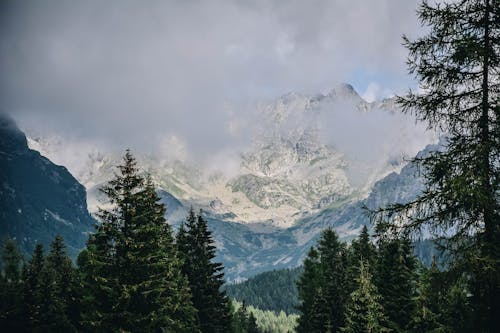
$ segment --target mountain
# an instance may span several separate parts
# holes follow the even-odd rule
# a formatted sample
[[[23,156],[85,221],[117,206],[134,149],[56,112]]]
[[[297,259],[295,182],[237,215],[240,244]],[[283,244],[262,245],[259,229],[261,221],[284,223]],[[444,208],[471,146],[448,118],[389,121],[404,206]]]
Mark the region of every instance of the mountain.
[[[237,161],[219,160],[221,169],[205,168],[201,162],[173,155],[160,149],[135,154],[145,172],[150,173],[167,208],[167,218],[175,227],[184,219],[190,207],[203,209],[215,238],[218,249],[218,258],[226,265],[226,279],[237,281],[267,270],[299,266],[309,247],[315,244],[321,230],[327,227],[334,227],[342,239],[348,240],[357,235],[362,226],[370,223],[362,206],[375,207],[387,202],[391,198],[403,198],[417,194],[420,186],[412,168],[406,165],[405,157],[412,157],[428,143],[433,142],[433,136],[414,125],[414,121],[401,114],[392,99],[369,103],[363,100],[350,85],[342,84],[324,94],[311,95],[295,93],[286,94],[273,101],[263,102],[255,106],[253,121],[243,122],[253,135],[252,144],[232,155],[238,156]],[[113,176],[114,167],[121,162],[121,152],[90,143],[69,140],[63,136],[41,134],[26,128],[29,138],[29,145],[60,164],[66,165],[87,190],[88,205],[91,212],[106,204],[97,189]],[[170,139],[167,150],[176,151],[178,142]],[[224,172],[223,166],[234,163],[237,167],[231,172]],[[233,125],[242,120],[234,119]]]
[[[30,253],[37,242],[47,245],[52,241],[56,234],[62,235],[68,247],[69,253],[74,256],[82,249],[95,221],[88,212],[87,208],[85,188],[71,175],[65,167],[56,165],[36,151],[29,149],[26,138],[9,116],[0,113],[0,240],[8,237],[16,239],[24,253]]]

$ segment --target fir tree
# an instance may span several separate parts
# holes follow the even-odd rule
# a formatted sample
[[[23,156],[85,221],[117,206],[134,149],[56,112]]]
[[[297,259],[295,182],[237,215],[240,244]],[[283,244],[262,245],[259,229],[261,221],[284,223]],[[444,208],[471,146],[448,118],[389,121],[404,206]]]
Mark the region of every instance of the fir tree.
[[[399,100],[405,111],[415,114],[417,119],[426,123],[429,128],[441,130],[446,134],[444,149],[435,151],[426,157],[419,156],[413,161],[420,167],[426,182],[424,192],[413,201],[393,204],[378,211],[379,229],[397,233],[411,233],[420,231],[424,228],[447,241],[445,245],[454,254],[455,260],[462,262],[463,273],[469,276],[475,316],[475,330],[483,332],[495,332],[500,326],[500,248],[500,202],[498,194],[500,190],[500,107],[498,95],[500,91],[500,5],[498,0],[461,0],[434,4],[423,1],[418,11],[422,24],[428,27],[428,34],[413,41],[405,38],[405,44],[410,54],[408,61],[410,72],[415,74],[421,85],[421,93],[410,93]],[[401,225],[401,219],[408,219],[408,223]]]
[[[313,247],[311,247],[304,261],[304,271],[300,276],[297,283],[298,297],[300,301],[298,308],[301,314],[298,321],[297,332],[309,332],[310,324],[310,318],[313,311],[313,305],[316,294],[321,285],[320,279],[321,279],[320,271],[319,254],[317,250]]]
[[[336,233],[331,229],[326,229],[322,233],[318,243],[317,249],[311,249],[304,263],[304,273],[299,279],[297,286],[301,303],[298,309],[302,312],[298,323],[297,332],[310,332],[314,330],[319,331],[327,325],[332,332],[336,332],[343,325],[344,317],[344,309],[347,298],[347,268],[348,264],[346,246],[339,241]]]
[[[382,296],[382,305],[389,320],[391,328],[397,331],[404,331],[408,326],[413,314],[415,305],[414,301],[416,288],[416,262],[412,252],[411,246],[409,240],[391,239],[381,239],[379,246],[379,257],[377,265],[376,283],[379,291]]]
[[[445,327],[443,324],[443,301],[445,286],[442,285],[442,275],[437,266],[437,264],[434,259],[429,270],[422,266],[422,272],[419,280],[418,291],[418,295],[416,299],[415,310],[409,325],[411,332],[419,333],[432,332],[445,332]]]
[[[369,267],[376,267],[377,255],[377,251],[375,245],[371,242],[367,227],[364,225],[360,234],[357,239],[353,240],[349,249],[349,263],[347,269],[347,282],[348,290],[349,294],[355,290],[356,290],[358,286],[357,283],[359,279],[359,264],[360,260],[365,261]]]
[[[21,265],[22,257],[17,248],[16,244],[13,240],[9,239],[4,243],[1,255],[3,264],[1,275],[0,304],[0,327],[7,332],[13,332],[21,330],[23,326],[22,301]]]
[[[334,230],[330,229],[326,229],[322,234],[318,244],[318,251],[320,255],[320,262],[323,290],[323,294],[328,305],[328,315],[329,323],[333,332],[337,332],[344,323],[344,313],[345,305],[348,296],[347,291],[346,275],[347,271],[347,253],[345,245],[339,241],[338,236]]]
[[[49,253],[46,260],[47,269],[53,270],[56,287],[56,297],[58,302],[61,302],[61,305],[64,309],[67,319],[71,324],[73,326],[71,330],[76,330],[80,321],[80,304],[79,306],[80,296],[78,293],[79,282],[77,280],[77,275],[71,260],[67,254],[63,238],[59,235],[57,235],[51,244]]]
[[[164,331],[193,332],[198,331],[195,318],[196,311],[191,302],[187,279],[182,273],[171,229],[164,219],[165,207],[161,204],[150,179],[144,179],[139,173],[136,162],[131,153],[127,150],[123,165],[119,166],[120,173],[102,189],[114,207],[110,210],[101,210],[99,215],[102,223],[97,227],[97,231],[89,240],[87,251],[80,255],[79,262],[82,279],[90,292],[86,297],[84,322],[87,329],[97,331],[111,331],[156,332]]]
[[[37,244],[34,250],[31,258],[24,270],[23,279],[23,295],[24,311],[29,329],[33,330],[38,327],[41,321],[40,304],[41,298],[40,281],[42,269],[44,268],[45,260],[43,247],[41,244]]]
[[[248,318],[247,333],[259,333],[261,332],[257,325],[257,322],[253,312],[250,312]]]
[[[223,265],[214,261],[215,255],[215,250],[211,233],[208,229],[207,223],[201,212],[196,219],[192,208],[186,223],[187,230],[182,231],[177,240],[179,250],[182,256],[183,266],[183,271],[187,275],[192,295],[192,303],[198,311],[198,316],[200,327],[203,332],[226,332],[230,331],[231,325],[231,318],[228,300],[225,293],[220,290],[224,282],[223,277]]]
[[[369,266],[361,259],[359,265],[358,288],[350,294],[350,299],[346,308],[346,324],[340,331],[347,333],[379,333],[392,331],[386,325],[386,317],[381,303],[381,297],[371,279],[371,275],[369,272]]]
[[[331,318],[330,314],[328,301],[324,294],[323,289],[319,288],[316,292],[313,300],[312,307],[309,318],[309,323],[308,332],[315,333],[330,333],[335,332],[332,328]]]
[[[36,303],[39,308],[39,318],[34,324],[33,332],[76,332],[76,330],[68,318],[67,313],[67,307],[64,300],[61,296],[60,288],[56,270],[55,271],[51,265],[45,264],[41,270],[38,282],[37,291],[35,295],[36,299]]]

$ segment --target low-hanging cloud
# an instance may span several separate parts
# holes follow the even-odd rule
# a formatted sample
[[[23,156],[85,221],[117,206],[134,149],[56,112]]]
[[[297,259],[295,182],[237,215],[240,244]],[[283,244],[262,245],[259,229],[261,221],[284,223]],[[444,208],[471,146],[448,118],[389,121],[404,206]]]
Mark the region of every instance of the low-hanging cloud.
[[[339,82],[351,80],[358,73],[382,75],[380,84],[391,91],[404,91],[411,82],[406,73],[405,62],[406,52],[401,45],[401,34],[417,34],[420,29],[415,15],[416,1],[387,0],[371,1],[354,0],[274,1],[91,1],[6,1],[0,7],[0,108],[13,112],[26,112],[18,117],[35,119],[38,126],[70,133],[75,136],[90,138],[120,147],[151,147],[153,142],[165,145],[165,138],[178,138],[192,154],[213,154],[223,152],[235,144],[242,144],[248,140],[231,123],[234,118],[249,118],[237,112],[248,112],[248,108],[227,110],[227,102],[238,105],[278,96],[289,91],[322,92]]]

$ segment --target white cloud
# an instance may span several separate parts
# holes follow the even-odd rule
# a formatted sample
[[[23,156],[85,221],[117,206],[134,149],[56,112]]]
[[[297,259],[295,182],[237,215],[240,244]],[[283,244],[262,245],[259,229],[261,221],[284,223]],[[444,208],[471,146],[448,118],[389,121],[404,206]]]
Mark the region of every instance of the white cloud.
[[[289,91],[322,92],[351,77],[353,72],[362,70],[383,73],[389,89],[406,89],[400,84],[408,82],[405,66],[406,51],[401,45],[401,34],[416,34],[420,29],[414,12],[417,1],[384,0],[374,1],[351,0],[277,1],[140,1],[124,0],[67,2],[49,1],[24,2],[4,0],[0,6],[0,107],[11,111],[34,110],[39,113],[38,119],[53,130],[68,130],[74,135],[107,141],[120,146],[148,146],[158,137],[176,136],[184,143],[185,149],[200,154],[210,154],[233,145],[235,130],[241,135],[241,125],[237,129],[225,109],[225,102],[245,103],[278,96]],[[366,96],[375,98],[379,91],[371,87]],[[243,108],[234,112],[247,112]]]

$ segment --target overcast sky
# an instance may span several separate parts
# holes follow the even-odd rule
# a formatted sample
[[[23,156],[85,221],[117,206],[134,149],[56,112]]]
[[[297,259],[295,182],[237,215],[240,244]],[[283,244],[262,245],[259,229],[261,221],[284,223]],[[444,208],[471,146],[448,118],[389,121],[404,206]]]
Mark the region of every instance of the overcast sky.
[[[100,138],[123,145],[145,144],[166,134],[179,136],[190,147],[222,146],[228,143],[228,114],[246,112],[227,108],[227,103],[246,104],[277,97],[291,91],[311,93],[326,92],[339,82],[350,82],[360,94],[369,100],[401,92],[416,84],[407,73],[405,62],[407,51],[401,46],[401,35],[417,36],[421,28],[414,13],[418,2],[410,0],[196,1],[123,1],[14,1],[2,0],[0,6],[0,108],[13,112],[30,111],[39,115],[38,125],[51,128],[64,129],[76,135]]]

